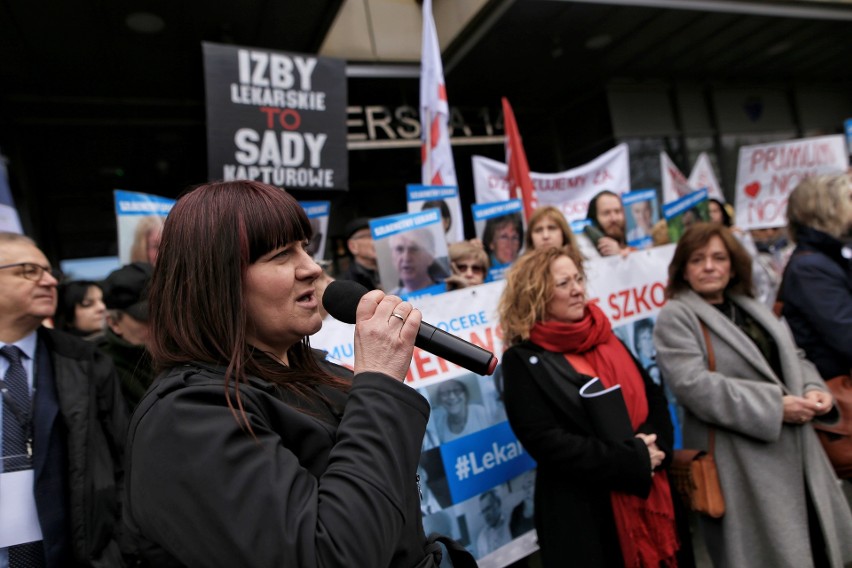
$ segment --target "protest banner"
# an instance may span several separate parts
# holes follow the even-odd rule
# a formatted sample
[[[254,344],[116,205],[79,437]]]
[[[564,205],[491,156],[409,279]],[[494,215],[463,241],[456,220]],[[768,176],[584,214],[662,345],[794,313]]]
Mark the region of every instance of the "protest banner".
[[[617,194],[621,194],[630,190],[629,152],[627,144],[621,144],[588,163],[573,169],[554,174],[530,173],[534,189],[534,199],[538,206],[552,205],[561,210],[569,222],[585,218],[590,200],[600,191],[609,190]],[[508,171],[506,164],[480,156],[472,156],[472,164],[476,202],[481,204],[510,199],[509,185],[506,180]]]
[[[700,189],[684,196],[675,201],[663,205],[663,215],[666,220],[670,241],[675,243],[689,226],[696,222],[709,220],[707,189]]]
[[[8,177],[5,158],[0,154],[0,231],[22,234],[23,232],[19,217],[11,192],[8,181]]]
[[[440,294],[446,291],[446,286],[443,281],[451,274],[442,220],[438,209],[429,209],[424,211],[383,217],[369,220],[370,228],[375,247],[379,274],[383,290],[409,300]]]
[[[346,116],[347,86],[344,60],[246,47],[205,43],[203,47],[206,96],[208,149],[208,175],[210,179],[251,179],[289,189],[348,189],[348,155],[346,143]]]
[[[478,538],[485,526],[479,498],[496,494],[506,523],[531,492],[535,463],[514,435],[507,421],[502,395],[502,369],[499,365],[493,376],[478,376],[416,347],[406,381],[430,402],[432,409],[423,446],[420,469],[424,528],[453,536],[477,557],[481,568],[505,567],[537,549],[534,529],[512,533],[507,530],[495,549]],[[665,300],[664,292],[668,266],[674,251],[673,244],[620,256],[600,258],[586,263],[589,301],[596,302],[610,319],[616,333],[653,377],[659,381],[651,338],[656,317]],[[497,306],[506,282],[499,281],[445,293],[439,297],[422,297],[414,303],[423,312],[423,319],[436,327],[490,351],[500,358],[503,351],[502,335],[497,314]],[[311,346],[327,351],[330,359],[351,367],[354,363],[353,326],[327,317],[320,332],[311,337]],[[468,417],[462,432],[449,429],[447,419],[462,399]],[[676,428],[676,442],[680,448],[680,433]]]
[[[735,195],[736,225],[745,230],[785,226],[788,196],[803,178],[814,175],[846,172],[849,166],[849,157],[845,148],[843,135],[832,135],[741,147],[739,153]]]
[[[154,264],[164,221],[176,200],[149,194],[119,190],[114,190],[114,197],[117,223],[118,253],[121,264],[127,264],[133,262],[147,262]]]
[[[698,157],[695,163],[688,179],[689,186],[695,189],[707,189],[708,194],[708,198],[713,198],[725,203],[726,201],[719,185],[711,162],[709,156],[706,152],[701,152]]]
[[[489,256],[489,268],[487,281],[498,280],[503,278],[506,271],[519,256],[524,243],[525,222],[523,215],[523,203],[521,199],[513,199],[505,201],[471,205],[477,238],[482,242],[486,252]]]
[[[309,255],[315,260],[323,260],[326,246],[328,229],[330,206],[330,201],[300,201],[299,203],[305,211],[310,222],[313,234],[311,239],[306,249]]]
[[[687,195],[694,191],[690,185],[687,179],[667,154],[666,152],[660,152],[661,180],[663,204],[667,204]]]
[[[639,249],[651,247],[653,243],[652,234],[653,226],[659,219],[656,190],[652,189],[645,189],[628,192],[622,195],[622,202],[624,209],[627,230],[626,239],[629,246]]]
[[[432,208],[436,208],[440,210],[445,233],[445,238],[448,243],[460,242],[464,240],[464,227],[460,200],[457,186],[429,186],[418,184],[408,184],[407,189],[407,209],[409,213],[413,213]]]

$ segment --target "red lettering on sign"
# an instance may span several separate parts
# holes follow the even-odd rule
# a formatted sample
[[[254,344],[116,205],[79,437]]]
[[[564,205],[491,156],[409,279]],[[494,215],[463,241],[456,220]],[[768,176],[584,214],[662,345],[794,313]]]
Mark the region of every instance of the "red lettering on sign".
[[[474,332],[471,333],[470,338],[470,342],[488,351],[493,352],[494,350],[494,337],[493,333],[492,328],[485,328],[485,342]]]
[[[434,359],[419,348],[415,348],[412,359],[415,364],[415,367],[420,380],[437,375],[439,370],[427,367],[430,363],[434,363]]]
[[[259,107],[259,110],[266,115],[267,130],[275,127],[276,121],[284,130],[294,130],[298,129],[301,123],[301,118],[299,113],[294,109],[282,109],[271,107]]]
[[[642,312],[642,306],[645,305],[645,311],[651,311],[651,305],[647,301],[645,297],[646,291],[648,290],[648,286],[646,285],[639,290],[635,288],[633,290],[633,297],[637,312]]]
[[[615,179],[609,174],[608,170],[604,169],[605,170],[600,170],[595,173],[594,182],[595,185],[599,185],[605,183],[609,180]]]
[[[632,288],[619,291],[612,294],[608,297],[608,304],[611,311],[610,319],[614,322],[626,318],[651,312],[665,304],[665,285],[659,281],[649,285],[645,284],[640,288]],[[590,303],[598,300],[592,299]]]
[[[774,222],[779,217],[781,217],[783,212],[786,211],[787,197],[779,199],[772,198],[762,200],[758,202],[749,202],[747,205],[747,217],[750,223],[757,222]]]

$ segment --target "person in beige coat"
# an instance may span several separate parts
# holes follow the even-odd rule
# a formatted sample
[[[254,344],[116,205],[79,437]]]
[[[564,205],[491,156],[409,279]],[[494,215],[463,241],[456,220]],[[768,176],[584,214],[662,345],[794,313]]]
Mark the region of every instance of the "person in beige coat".
[[[751,295],[751,260],[727,228],[701,222],[682,235],[669,268],[668,302],[659,315],[655,329],[656,356],[664,379],[685,409],[684,447],[707,449],[708,428],[715,429],[715,456],[727,511],[721,519],[701,518],[701,528],[711,557],[716,567],[765,566],[799,568],[815,566],[841,567],[852,560],[852,516],[834,473],[811,425],[814,420],[829,419],[834,412],[832,399],[815,368],[795,346],[789,328]],[[715,357],[716,371],[708,371],[708,359],[702,324],[707,328]]]

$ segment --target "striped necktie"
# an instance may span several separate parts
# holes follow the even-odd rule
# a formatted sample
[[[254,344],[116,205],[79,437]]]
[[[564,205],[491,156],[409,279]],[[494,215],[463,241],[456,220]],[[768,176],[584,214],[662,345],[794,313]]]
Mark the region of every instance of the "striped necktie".
[[[32,469],[29,440],[32,429],[32,406],[28,385],[26,372],[22,363],[22,351],[17,347],[10,344],[0,348],[0,354],[9,361],[9,366],[3,379],[2,393],[3,403],[2,423],[3,431],[3,471],[8,472]],[[38,541],[8,547],[9,561],[9,568],[42,568],[45,563],[42,542]]]

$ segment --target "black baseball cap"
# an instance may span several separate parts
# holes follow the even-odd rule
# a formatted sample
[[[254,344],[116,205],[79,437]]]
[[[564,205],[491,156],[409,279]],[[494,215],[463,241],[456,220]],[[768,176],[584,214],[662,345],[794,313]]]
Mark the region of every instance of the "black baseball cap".
[[[125,312],[135,319],[142,321],[148,321],[148,304],[147,295],[153,271],[152,265],[144,262],[135,262],[124,266],[110,273],[102,283],[103,299],[106,308]]]
[[[355,233],[361,230],[369,227],[369,217],[359,217],[354,219],[347,223],[344,229],[344,236],[346,240],[350,239]]]

